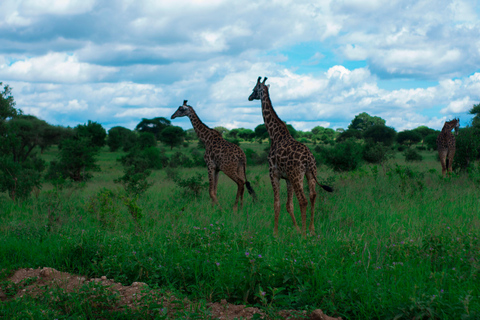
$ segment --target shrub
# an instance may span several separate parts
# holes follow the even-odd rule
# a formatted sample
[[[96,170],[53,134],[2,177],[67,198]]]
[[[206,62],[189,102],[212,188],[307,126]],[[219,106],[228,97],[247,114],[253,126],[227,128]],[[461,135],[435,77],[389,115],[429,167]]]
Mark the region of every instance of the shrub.
[[[185,179],[182,179],[177,177],[175,181],[176,184],[184,190],[184,193],[189,194],[193,194],[194,196],[198,196],[202,190],[208,186],[208,182],[203,183],[203,175],[200,173],[196,173],[195,175]]]
[[[418,161],[422,161],[423,159],[423,157],[414,149],[409,148],[404,152],[405,160],[405,161],[409,162]]]
[[[365,147],[365,148],[363,152],[363,159],[368,162],[370,163],[374,163],[379,164],[384,162],[393,156],[393,155],[392,151],[390,147],[386,146],[382,143],[368,143]]]
[[[325,163],[329,166],[335,171],[350,171],[354,170],[360,166],[362,159],[363,150],[363,146],[357,143],[353,139],[349,139],[344,142],[338,143],[332,148],[326,148],[322,151],[322,155],[325,160]]]
[[[193,167],[193,161],[186,155],[181,152],[178,151],[174,154],[173,154],[169,161],[169,166],[173,168],[175,168],[179,166],[182,167],[186,167],[188,168]]]
[[[203,153],[198,149],[197,148],[193,148],[191,151],[192,159],[192,165],[196,167],[204,167],[206,166]]]
[[[480,154],[480,129],[475,127],[467,127],[460,130],[456,138],[456,151],[453,163],[453,169],[465,170],[471,166],[475,160],[479,158]]]

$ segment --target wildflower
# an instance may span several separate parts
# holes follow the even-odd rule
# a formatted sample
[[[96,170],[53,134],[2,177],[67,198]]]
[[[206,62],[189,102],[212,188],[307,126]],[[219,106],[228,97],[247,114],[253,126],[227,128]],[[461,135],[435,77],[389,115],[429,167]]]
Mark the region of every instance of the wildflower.
[[[133,251],[133,255],[136,255],[136,251]],[[97,253],[98,253],[98,252],[97,251]]]
[[[261,295],[264,296],[265,296],[266,292],[261,292]]]
[[[260,254],[259,253],[258,258],[262,258],[262,255]]]
[[[218,262],[216,262],[216,265],[219,266],[221,264]]]
[[[444,289],[441,289],[440,293],[443,293],[444,291]]]
[[[245,254],[248,258],[249,255],[249,252],[245,252]]]

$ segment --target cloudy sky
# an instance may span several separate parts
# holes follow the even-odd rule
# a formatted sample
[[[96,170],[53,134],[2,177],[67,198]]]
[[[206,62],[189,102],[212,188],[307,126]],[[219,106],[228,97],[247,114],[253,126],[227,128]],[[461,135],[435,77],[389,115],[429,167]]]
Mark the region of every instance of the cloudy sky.
[[[11,86],[17,107],[52,124],[75,126],[90,120],[99,122],[107,129],[118,125],[133,129],[142,118],[170,117],[185,98],[209,127],[217,126],[253,128],[262,122],[260,102],[247,100],[258,76],[267,76],[272,102],[280,117],[299,130],[308,130],[318,125],[333,128],[346,128],[355,115],[364,112],[383,118],[398,131],[424,125],[440,130],[445,120],[460,116],[462,127],[469,122],[468,110],[480,101],[480,7],[475,0],[414,0],[410,1],[352,0],[293,1],[285,0],[230,1],[218,0],[111,0],[1,0],[0,5],[0,81]],[[191,127],[189,120],[182,117],[172,122],[186,129]]]

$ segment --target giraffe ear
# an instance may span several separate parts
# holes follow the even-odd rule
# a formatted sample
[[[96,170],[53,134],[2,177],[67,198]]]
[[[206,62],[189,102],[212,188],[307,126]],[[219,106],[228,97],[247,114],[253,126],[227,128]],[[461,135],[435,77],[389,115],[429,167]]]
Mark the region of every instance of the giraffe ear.
[[[270,88],[270,84],[267,84],[266,86],[269,90]]]

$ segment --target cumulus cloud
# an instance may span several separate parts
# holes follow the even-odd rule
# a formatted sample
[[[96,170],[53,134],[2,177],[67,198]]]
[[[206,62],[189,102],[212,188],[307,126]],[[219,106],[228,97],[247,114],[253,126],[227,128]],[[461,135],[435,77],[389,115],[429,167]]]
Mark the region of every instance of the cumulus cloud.
[[[116,69],[112,67],[95,66],[87,63],[81,62],[73,55],[69,55],[65,53],[57,53],[53,52],[46,55],[16,61],[11,64],[5,64],[0,65],[0,77],[9,80],[25,80],[33,82],[73,83],[84,82],[93,82],[102,80],[114,73]]]
[[[428,124],[438,129],[446,118],[464,113],[480,99],[480,41],[478,37],[480,26],[475,2],[462,0],[391,1],[387,3],[377,0],[350,0],[311,2],[300,2],[291,0],[267,1],[184,0],[166,1],[25,0],[0,2],[0,80],[12,85],[18,106],[55,124],[72,124],[90,119],[108,126],[123,125],[133,128],[142,117],[169,116],[187,98],[209,125],[253,128],[262,122],[259,102],[246,101],[258,76],[268,76],[273,103],[281,118],[302,130],[311,128],[320,123],[333,127],[346,127],[356,114],[365,112],[387,119],[387,124],[399,129]],[[429,84],[411,88],[384,88],[383,81],[397,78],[420,82],[428,78]],[[178,123],[187,128],[190,124],[182,118]],[[303,48],[314,48],[303,54]]]

